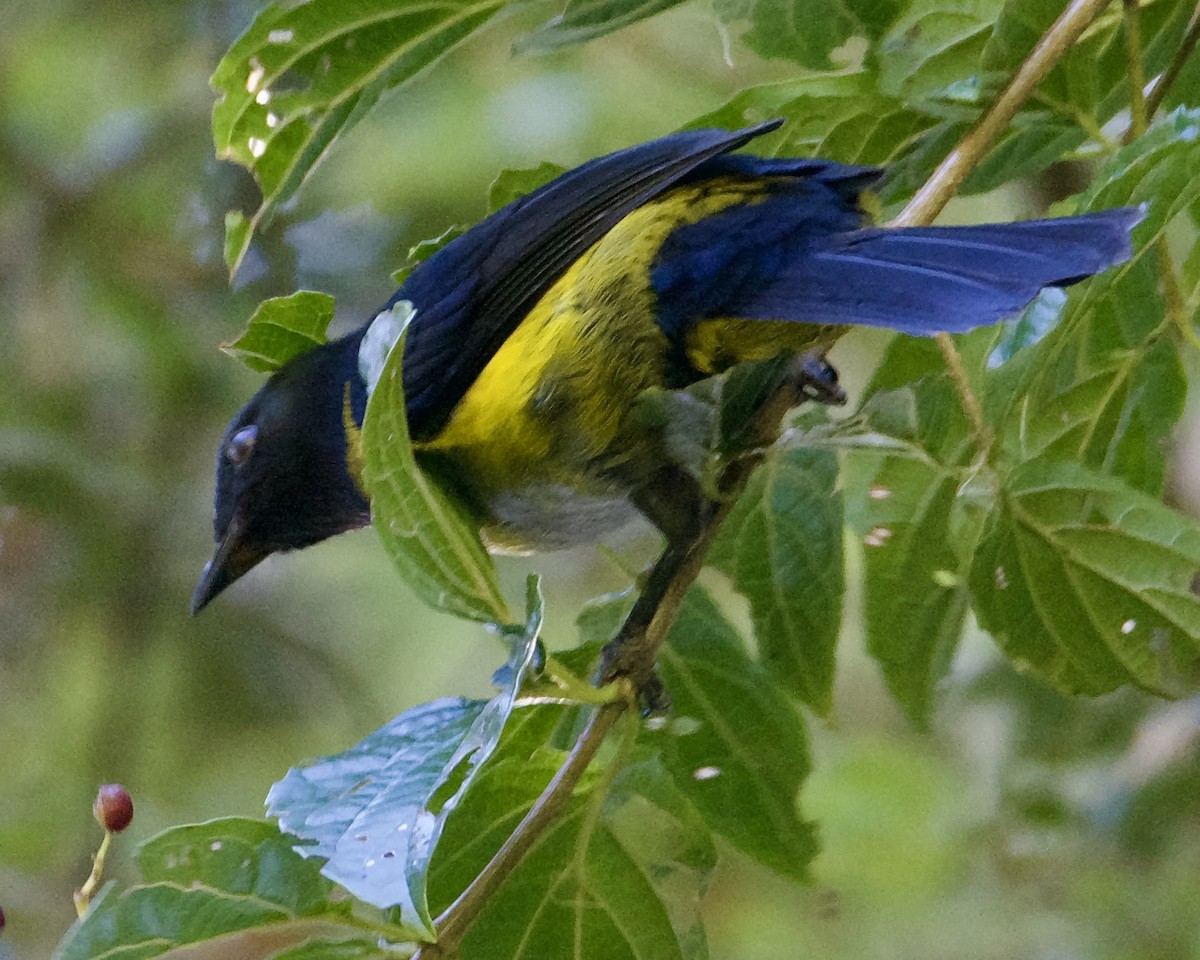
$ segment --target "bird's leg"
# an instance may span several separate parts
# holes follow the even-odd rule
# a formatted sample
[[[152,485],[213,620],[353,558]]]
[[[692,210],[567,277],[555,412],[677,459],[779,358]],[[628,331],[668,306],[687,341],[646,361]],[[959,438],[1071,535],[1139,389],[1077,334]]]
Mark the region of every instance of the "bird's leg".
[[[647,575],[636,602],[615,638],[602,651],[599,679],[604,684],[625,676],[632,681],[647,712],[666,712],[671,702],[655,670],[654,650],[645,650],[647,630],[666,602],[677,609],[683,594],[699,572],[703,559],[732,503],[779,433],[779,425],[787,410],[807,400],[832,405],[846,402],[833,367],[818,353],[796,356],[783,373],[779,384],[755,415],[745,438],[747,449],[758,453],[729,462],[720,474],[717,498],[707,496],[695,475],[677,464],[667,463],[636,487],[630,499],[663,533],[667,542],[664,550]]]

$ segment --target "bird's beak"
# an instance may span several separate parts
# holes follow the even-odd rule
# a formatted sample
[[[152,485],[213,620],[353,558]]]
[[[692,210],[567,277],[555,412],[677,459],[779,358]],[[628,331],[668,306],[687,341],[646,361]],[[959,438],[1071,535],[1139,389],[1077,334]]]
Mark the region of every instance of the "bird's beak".
[[[244,525],[240,517],[235,516],[228,528],[213,557],[205,566],[191,599],[191,614],[196,615],[212,600],[226,588],[245,574],[268,555],[270,551],[244,541]]]

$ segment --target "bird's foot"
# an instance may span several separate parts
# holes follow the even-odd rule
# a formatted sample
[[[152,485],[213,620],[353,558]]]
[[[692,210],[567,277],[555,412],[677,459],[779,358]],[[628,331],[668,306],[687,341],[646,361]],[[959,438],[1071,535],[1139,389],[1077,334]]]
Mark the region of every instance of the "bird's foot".
[[[840,387],[837,370],[826,360],[823,354],[811,352],[797,356],[794,368],[789,373],[799,385],[800,392],[809,400],[826,405],[844,405],[847,399],[844,390]]]
[[[669,714],[672,708],[672,700],[657,671],[656,665],[644,680],[633,685],[643,717],[659,716]],[[626,665],[631,658],[627,656],[628,641],[624,638],[619,636],[604,646],[601,654],[597,677],[597,685],[603,687],[627,677]]]

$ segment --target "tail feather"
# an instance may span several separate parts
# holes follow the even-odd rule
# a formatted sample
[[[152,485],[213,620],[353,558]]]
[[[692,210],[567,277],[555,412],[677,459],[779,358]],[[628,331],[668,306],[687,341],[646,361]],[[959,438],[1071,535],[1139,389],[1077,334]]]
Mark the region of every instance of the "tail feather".
[[[966,331],[1019,312],[1046,286],[1067,286],[1128,259],[1132,254],[1129,232],[1143,215],[1137,209],[1124,208],[1067,218],[961,227],[873,228],[832,235],[784,266],[756,290],[743,289],[736,302],[724,304],[730,316],[886,327],[913,334]]]

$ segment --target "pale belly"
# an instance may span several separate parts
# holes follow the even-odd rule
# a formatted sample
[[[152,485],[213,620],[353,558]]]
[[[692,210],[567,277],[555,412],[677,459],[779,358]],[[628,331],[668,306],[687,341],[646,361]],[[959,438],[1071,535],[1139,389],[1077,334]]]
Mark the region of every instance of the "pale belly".
[[[619,496],[606,497],[583,494],[571,487],[558,484],[537,484],[518,492],[508,491],[498,495],[489,503],[491,515],[480,530],[486,546],[493,552],[516,554],[557,550],[588,544],[628,524],[640,515],[629,501]]]

